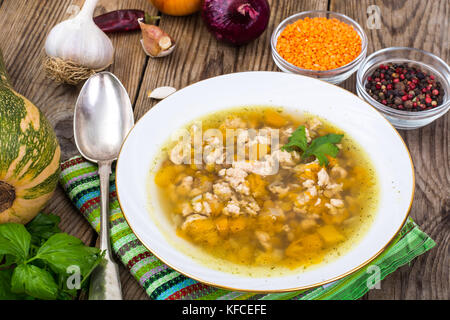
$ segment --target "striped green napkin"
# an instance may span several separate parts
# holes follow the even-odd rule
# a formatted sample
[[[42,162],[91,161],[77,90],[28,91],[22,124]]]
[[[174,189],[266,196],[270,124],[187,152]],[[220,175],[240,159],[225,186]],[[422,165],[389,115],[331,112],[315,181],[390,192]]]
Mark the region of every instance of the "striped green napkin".
[[[371,288],[377,287],[378,282],[394,271],[428,250],[435,246],[435,242],[416,225],[413,220],[409,218],[400,232],[386,250],[368,265],[354,273],[332,283],[312,289],[285,293],[258,294],[229,291],[206,285],[184,276],[161,262],[143,246],[133,233],[125,220],[118,203],[114,180],[115,176],[113,171],[110,186],[110,211],[111,241],[113,250],[124,265],[152,299],[250,299],[254,300],[283,299],[309,300],[316,299],[357,299],[364,295]],[[61,163],[61,170],[60,182],[70,199],[94,228],[99,231],[100,203],[100,196],[97,166],[78,156]]]

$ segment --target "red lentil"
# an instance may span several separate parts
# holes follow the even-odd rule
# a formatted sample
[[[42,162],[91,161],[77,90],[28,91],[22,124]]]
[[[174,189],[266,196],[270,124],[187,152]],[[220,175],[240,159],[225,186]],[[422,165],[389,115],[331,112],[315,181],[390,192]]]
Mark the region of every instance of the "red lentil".
[[[302,69],[317,70],[329,70],[338,68],[347,64],[354,60],[361,52],[362,43],[361,38],[353,27],[335,18],[330,19],[322,17],[300,19],[286,27],[277,39],[277,52],[288,62]]]

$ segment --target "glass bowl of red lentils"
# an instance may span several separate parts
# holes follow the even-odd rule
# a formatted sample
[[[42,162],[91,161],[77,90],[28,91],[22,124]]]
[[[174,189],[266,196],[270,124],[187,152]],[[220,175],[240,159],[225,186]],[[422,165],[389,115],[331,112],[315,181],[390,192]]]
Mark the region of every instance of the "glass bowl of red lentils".
[[[434,54],[419,49],[403,47],[391,47],[374,52],[363,62],[357,74],[357,82],[356,87],[358,95],[378,110],[398,129],[406,130],[419,128],[427,125],[447,113],[450,107],[450,68],[448,64]]]
[[[285,72],[308,76],[336,84],[343,82],[355,72],[366,57],[368,40],[364,31],[358,23],[346,15],[334,12],[317,10],[298,13],[283,20],[273,32],[271,40],[272,57],[278,67]]]

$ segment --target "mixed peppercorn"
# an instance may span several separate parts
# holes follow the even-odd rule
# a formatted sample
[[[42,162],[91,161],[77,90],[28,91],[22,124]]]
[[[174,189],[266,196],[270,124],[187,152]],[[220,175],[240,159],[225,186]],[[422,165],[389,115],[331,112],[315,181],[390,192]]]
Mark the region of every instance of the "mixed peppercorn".
[[[429,74],[428,72],[407,64],[400,64],[390,63],[385,65],[382,64],[377,67],[367,79],[365,88],[369,95],[377,101],[387,106],[395,109],[415,112],[420,111],[429,110],[437,107],[443,103],[444,91],[441,84],[434,75]]]

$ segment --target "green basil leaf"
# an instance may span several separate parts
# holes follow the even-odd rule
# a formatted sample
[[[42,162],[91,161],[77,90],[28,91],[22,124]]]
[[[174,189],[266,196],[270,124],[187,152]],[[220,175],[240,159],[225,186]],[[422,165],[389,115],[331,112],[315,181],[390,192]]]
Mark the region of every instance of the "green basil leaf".
[[[301,125],[294,131],[288,139],[288,143],[282,146],[280,150],[291,152],[295,150],[295,148],[298,148],[304,151],[306,150],[307,146],[306,130],[305,126]]]
[[[58,287],[52,276],[49,272],[31,264],[20,264],[14,269],[11,280],[11,291],[19,294],[24,293],[39,299],[49,300],[56,299],[58,292]]]
[[[40,245],[54,234],[61,232],[58,226],[60,221],[60,217],[52,214],[39,213],[33,220],[26,225],[26,229],[30,232],[31,236],[31,243],[38,246]]]
[[[327,134],[327,135],[319,137],[313,140],[303,154],[301,158],[306,158],[313,155],[319,160],[320,165],[324,165],[328,166],[329,161],[326,155],[328,155],[332,157],[336,157],[339,151],[339,149],[335,144],[339,143],[344,135],[338,134]]]
[[[11,281],[13,270],[14,269],[6,269],[4,270],[0,270],[0,300],[15,300],[20,299],[20,295],[16,294],[11,291]]]
[[[15,256],[8,254],[7,254],[2,257],[4,258],[0,258],[0,269],[1,269],[12,266],[12,265],[16,263],[16,259]]]
[[[31,235],[25,228],[22,224],[12,223],[8,223],[0,225],[0,254],[6,254],[13,255],[16,259],[15,261],[19,263],[24,261],[28,258],[30,246],[31,239]]]
[[[329,162],[328,158],[325,156],[328,155],[335,158],[339,151],[339,147],[338,149],[335,145],[328,143],[327,144],[323,144],[319,146],[313,150],[310,151],[312,155],[317,156],[315,157],[319,160],[319,164],[323,166],[323,165],[328,166]]]
[[[82,275],[85,275],[90,270],[92,265],[96,262],[100,250],[96,248],[85,246],[80,239],[69,235],[65,233],[59,233],[50,237],[39,249],[36,254],[35,258],[43,260],[47,264],[48,264],[53,271],[60,274],[66,274],[68,266],[79,266]]]

